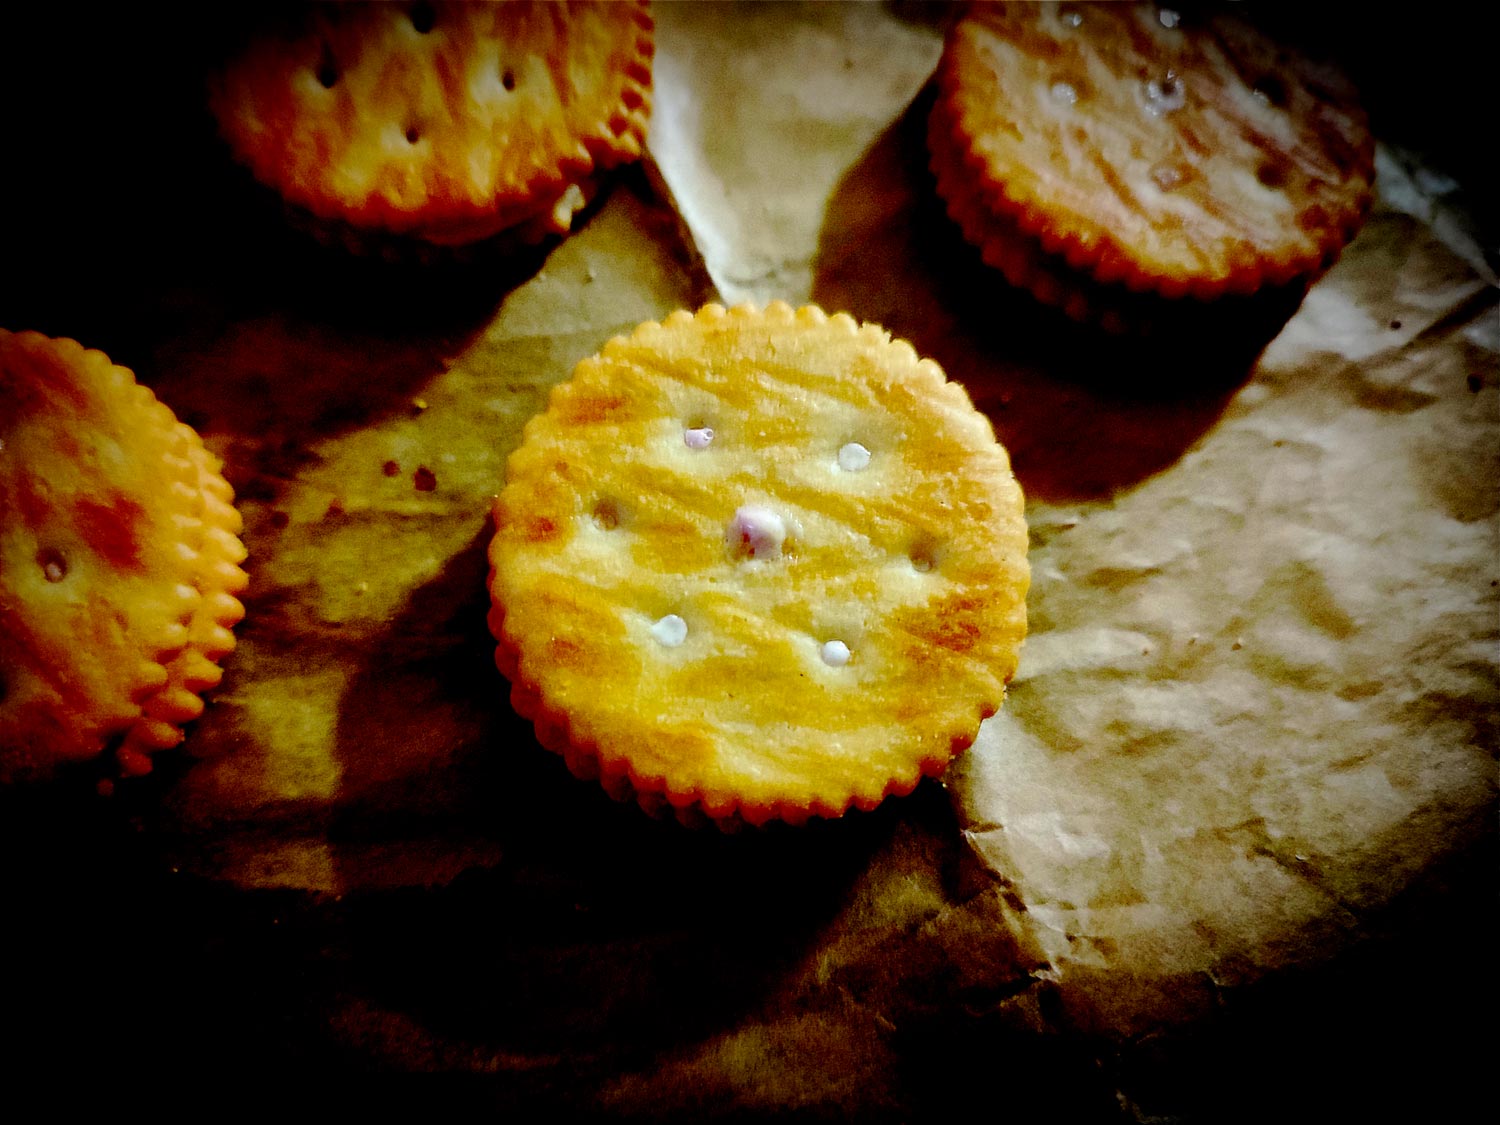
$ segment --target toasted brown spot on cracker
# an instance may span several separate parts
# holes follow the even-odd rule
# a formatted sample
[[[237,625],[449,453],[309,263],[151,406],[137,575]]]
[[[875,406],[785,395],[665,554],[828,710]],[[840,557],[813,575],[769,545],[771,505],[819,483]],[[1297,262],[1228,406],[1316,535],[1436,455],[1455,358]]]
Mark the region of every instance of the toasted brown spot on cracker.
[[[139,562],[141,547],[137,532],[143,521],[144,509],[142,502],[115,492],[104,502],[85,497],[75,501],[75,514],[85,541],[112,566],[121,569],[135,567]]]
[[[544,542],[557,538],[559,531],[558,524],[553,520],[544,516],[537,516],[525,520],[523,524],[526,540],[533,542]]]
[[[1284,160],[1272,159],[1263,162],[1257,169],[1257,178],[1260,183],[1271,188],[1280,188],[1287,184],[1290,174],[1290,165]]]
[[[618,503],[612,499],[602,499],[595,504],[592,511],[592,517],[595,524],[602,530],[616,530],[621,524],[621,512]]]

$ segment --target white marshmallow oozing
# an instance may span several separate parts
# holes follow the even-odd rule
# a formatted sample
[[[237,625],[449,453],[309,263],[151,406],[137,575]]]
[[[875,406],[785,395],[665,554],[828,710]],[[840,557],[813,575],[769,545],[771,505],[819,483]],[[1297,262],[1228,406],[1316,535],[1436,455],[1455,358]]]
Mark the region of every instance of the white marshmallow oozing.
[[[762,560],[776,560],[780,558],[787,533],[786,524],[780,515],[766,507],[755,505],[746,505],[738,508],[726,527],[725,541],[730,554],[738,558]]]
[[[831,640],[824,643],[821,647],[821,657],[824,663],[831,667],[839,668],[847,665],[851,656],[849,648],[842,640]]]
[[[864,470],[869,466],[871,459],[871,453],[869,449],[857,442],[851,442],[842,446],[838,452],[837,458],[840,469],[847,472],[856,472]]]
[[[654,623],[651,627],[650,631],[654,639],[665,647],[672,648],[678,647],[685,641],[687,634],[687,625],[683,618],[675,614],[667,614]]]

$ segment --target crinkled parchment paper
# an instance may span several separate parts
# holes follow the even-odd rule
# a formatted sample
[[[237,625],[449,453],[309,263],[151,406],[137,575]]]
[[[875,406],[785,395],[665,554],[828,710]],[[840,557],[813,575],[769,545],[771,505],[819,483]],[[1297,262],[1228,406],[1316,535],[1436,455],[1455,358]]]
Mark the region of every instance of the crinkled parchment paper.
[[[350,259],[307,242],[227,162],[191,109],[200,87],[171,38],[118,16],[90,57],[101,99],[93,143],[128,171],[135,195],[100,192],[70,132],[36,174],[75,169],[58,211],[83,224],[70,242],[47,230],[0,313],[6,326],[76,336],[133,368],[222,455],[245,516],[252,586],[225,681],[186,747],[97,813],[8,799],[8,840],[56,847],[16,913],[49,986],[15,1010],[57,1022],[84,1011],[93,1043],[137,1043],[139,1012],[155,1012],[154,1043],[193,1058],[488,1071],[495,1103],[696,1116],[794,1109],[830,1116],[956,1112],[999,1088],[1013,1113],[1107,1120],[1142,1091],[1113,1044],[1158,1042],[1162,1028],[1210,1026],[1232,998],[1358,947],[1453,858],[1494,840],[1497,693],[1497,327],[1495,279],[1421,164],[1382,149],[1379,206],[1355,244],[1271,345],[1252,337],[1189,346],[1095,338],[1007,290],[977,262],[932,198],[922,131],[942,12],[920,5],[661,5],[656,104],[648,171],[617,176],[572,237],[514,260],[418,270]],[[880,323],[940,362],[994,422],[1030,498],[1033,628],[1008,702],[945,783],[837,823],[727,837],[660,824],[574,780],[510,710],[484,625],[488,507],[523,425],[577,361],[638,322],[711,298],[812,301]],[[132,970],[55,991],[102,933]],[[1202,1104],[1264,1085],[1255,1060]],[[1421,926],[1423,953],[1464,946]],[[1190,1071],[1214,1081],[1227,1070],[1200,1053]]]
[[[664,91],[651,147],[718,289],[729,298],[811,300],[881,323],[941,362],[991,416],[1028,494],[1032,544],[1031,634],[1008,702],[949,780],[966,839],[999,885],[1025,908],[1015,918],[1043,961],[1065,1025],[1132,1035],[1213,1010],[1225,990],[1274,970],[1331,957],[1424,872],[1495,831],[1500,435],[1497,419],[1498,290],[1480,252],[1431,188],[1442,183],[1382,148],[1379,205],[1363,234],[1256,362],[1257,339],[1197,343],[1102,341],[1012,295],[973,263],[933,201],[921,140],[925,100],[908,110],[941,46],[935,28],[872,10],[712,12],[664,11],[664,41],[685,40],[662,64]],[[780,66],[797,71],[796,80],[767,79]]]

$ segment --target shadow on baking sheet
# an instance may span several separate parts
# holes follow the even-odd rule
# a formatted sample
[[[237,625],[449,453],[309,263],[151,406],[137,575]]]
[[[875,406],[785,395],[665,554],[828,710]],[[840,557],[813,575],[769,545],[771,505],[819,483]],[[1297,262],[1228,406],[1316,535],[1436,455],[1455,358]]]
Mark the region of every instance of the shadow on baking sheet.
[[[1146,337],[1121,337],[1082,326],[1007,285],[999,272],[987,268],[947,216],[928,170],[925,129],[932,96],[929,89],[882,135],[837,187],[820,234],[813,297],[824,308],[878,323],[942,365],[949,377],[964,384],[978,407],[989,415],[1028,495],[1052,502],[1109,497],[1172,465],[1216,420],[1252,370],[1257,357],[1295,307],[1296,294],[1275,294],[1257,307],[1201,314]]]
[[[94,847],[108,853],[109,898],[60,913],[129,930],[116,945],[162,977],[153,985],[113,979],[100,992],[99,1020],[112,1027],[149,991],[160,1028],[153,1046],[197,1058],[199,1033],[240,1052],[240,1060],[311,1061],[338,1067],[495,1071],[499,1098],[588,1107],[619,1076],[675,1064],[706,1073],[737,1064],[725,1043],[785,1042],[789,1050],[861,1030],[875,1038],[838,1048],[851,1066],[874,1065],[885,1047],[850,996],[885,1005],[909,993],[919,1005],[963,976],[986,994],[1025,987],[1026,972],[998,957],[959,971],[932,917],[977,893],[958,872],[961,839],[947,795],[932,782],[868,815],[727,835],[656,820],[574,777],[511,709],[486,626],[487,524],[389,619],[369,628],[284,638],[316,667],[341,666],[346,674],[332,738],[339,781],[331,795],[263,803],[215,793],[185,754],[161,755],[154,774],[122,786],[96,819],[109,820],[50,869],[88,868]],[[263,623],[255,645],[269,661],[284,641]],[[889,903],[910,901],[914,885],[928,888],[919,912],[893,915]],[[83,985],[67,987],[81,1009],[93,1009]],[[178,807],[185,799],[213,805],[201,814]],[[811,1074],[818,1064],[804,1059],[787,1073]],[[236,705],[211,718],[222,729]],[[100,940],[73,935],[69,949]]]
[[[342,773],[323,833],[341,890],[342,962],[325,998],[333,1039],[356,1056],[390,1065],[470,1068],[489,1058],[532,1057],[548,1083],[556,1083],[560,1056],[607,1052],[617,1068],[676,1044],[690,1044],[736,1024],[767,1001],[841,922],[856,884],[875,866],[929,862],[911,853],[912,818],[944,821],[920,847],[946,850],[957,837],[948,803],[936,788],[872,814],[796,830],[747,831],[733,836],[652,820],[634,806],[612,802],[596,784],[577,781],[509,707],[507,683],[496,670],[486,620],[487,526],[375,636],[347,655],[355,665],[340,703],[335,740]]]

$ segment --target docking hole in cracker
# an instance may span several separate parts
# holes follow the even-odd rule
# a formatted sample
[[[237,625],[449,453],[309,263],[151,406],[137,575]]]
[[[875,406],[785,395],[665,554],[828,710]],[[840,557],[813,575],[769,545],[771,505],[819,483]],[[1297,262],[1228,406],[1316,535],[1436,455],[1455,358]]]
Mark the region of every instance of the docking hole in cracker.
[[[231,629],[245,613],[237,595],[246,587],[239,517],[217,461],[199,439],[125,369],[73,341],[0,331],[0,735],[0,779],[44,775],[61,762],[87,760],[113,747],[124,773],[147,773],[150,754],[181,742],[184,726],[203,711],[201,694],[221,679],[219,663],[235,646]]]
[[[314,4],[256,35],[210,82],[210,105],[234,157],[285,201],[293,220],[324,240],[396,258],[436,247],[457,248],[502,236],[506,246],[564,233],[595,192],[598,173],[640,158],[650,109],[655,30],[646,0],[612,3],[568,2]]]
[[[988,421],[938,366],[876,326],[776,302],[766,308],[709,306],[641,326],[581,363],[527,427],[496,505],[490,583],[497,664],[512,683],[512,704],[576,773],[648,808],[727,826],[839,816],[852,807],[866,810],[942,771],[1001,705],[1024,638],[1029,577],[1022,495]],[[601,496],[615,516],[601,533]]]

